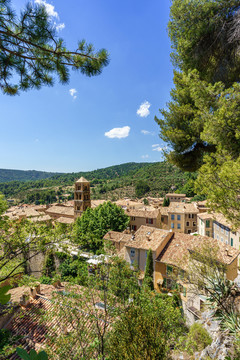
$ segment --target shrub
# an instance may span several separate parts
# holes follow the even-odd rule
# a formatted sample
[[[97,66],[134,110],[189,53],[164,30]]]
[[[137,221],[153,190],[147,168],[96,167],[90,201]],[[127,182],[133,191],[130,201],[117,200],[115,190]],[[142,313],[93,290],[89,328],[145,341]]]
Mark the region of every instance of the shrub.
[[[182,337],[181,336],[179,349],[181,350],[185,350],[188,354],[192,355],[196,352],[200,352],[201,351],[213,342],[211,337],[205,328],[199,323],[194,323],[190,328],[189,332],[186,337]]]

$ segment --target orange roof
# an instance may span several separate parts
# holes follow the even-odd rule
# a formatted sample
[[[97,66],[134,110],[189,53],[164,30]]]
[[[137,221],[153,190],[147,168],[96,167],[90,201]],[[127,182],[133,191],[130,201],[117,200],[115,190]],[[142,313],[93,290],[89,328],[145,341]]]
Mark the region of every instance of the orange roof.
[[[77,183],[88,183],[90,182],[83,177],[82,177],[75,182]]]
[[[240,252],[236,249],[230,246],[224,244],[215,239],[210,238],[206,236],[196,235],[190,235],[176,232],[173,237],[168,243],[162,251],[156,260],[156,261],[179,267],[183,269],[187,269],[190,251],[196,251],[203,246],[207,246],[210,248],[214,248],[219,249],[218,254],[218,261],[224,264],[229,265],[236,259]]]
[[[171,202],[168,208],[168,213],[199,213],[199,211],[195,203],[176,203]]]
[[[53,213],[55,214],[72,216],[73,218],[74,214],[74,208],[69,206],[70,207],[60,206],[54,205],[56,206],[53,206],[46,210],[45,212],[49,214]]]
[[[137,217],[148,218],[157,218],[159,214],[159,210],[152,210],[142,209],[144,210],[138,209],[139,210],[133,209],[128,209],[124,212],[129,216]]]
[[[125,245],[127,247],[142,249],[143,249],[147,250],[151,248],[152,251],[156,251],[161,244],[164,239],[172,233],[170,231],[156,228],[142,225]]]
[[[109,232],[105,234],[104,239],[116,242],[120,242],[121,241],[126,242],[130,240],[132,235],[130,234],[126,234],[121,232],[113,231],[109,231]]]

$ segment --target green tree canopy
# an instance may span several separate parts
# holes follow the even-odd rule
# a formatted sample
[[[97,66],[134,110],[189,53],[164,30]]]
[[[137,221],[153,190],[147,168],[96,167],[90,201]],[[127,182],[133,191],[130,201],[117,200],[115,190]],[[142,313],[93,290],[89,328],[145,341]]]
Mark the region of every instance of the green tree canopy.
[[[144,284],[146,284],[152,290],[154,289],[153,278],[154,267],[153,262],[153,256],[152,251],[150,248],[147,253],[146,265],[145,269],[144,278]]]
[[[89,208],[85,211],[83,213],[81,217],[77,218],[75,225],[75,233],[76,241],[81,244],[85,248],[91,250],[96,250],[100,248],[102,244],[102,239],[105,234],[110,230],[117,231],[121,231],[125,230],[129,223],[129,217],[127,216],[122,208],[108,201],[101,204],[97,207],[93,209]]]
[[[168,27],[173,51],[171,55],[174,65],[185,71],[196,69],[200,72],[201,78],[209,82],[214,83],[220,81],[224,82],[228,86],[240,79],[240,59],[239,55],[240,35],[239,26],[240,10],[240,5],[238,0],[173,0],[170,13],[170,19]]]
[[[116,321],[113,325],[107,344],[108,350],[112,360],[124,360],[169,359],[169,354],[170,346],[183,331],[183,323],[180,309],[175,307],[173,298],[164,299],[159,296],[142,293],[138,300],[132,303],[126,311]]]
[[[149,185],[144,181],[143,180],[139,180],[135,187],[136,196],[139,197],[141,197],[147,193],[150,189]]]
[[[160,137],[167,142],[169,150],[167,157],[174,164],[186,171],[194,171],[199,170],[199,176],[197,180],[197,193],[207,197],[211,208],[222,212],[239,226],[239,205],[238,198],[240,191],[239,155],[240,151],[240,104],[239,87],[240,54],[239,50],[240,38],[239,22],[240,18],[240,5],[238,0],[202,0],[173,0],[171,8],[169,27],[169,33],[174,51],[172,57],[178,70],[174,72],[174,88],[171,92],[171,100],[167,105],[167,109],[160,110],[161,118],[155,118],[161,129]]]
[[[21,13],[20,17],[17,17],[11,6],[11,0],[0,0],[0,87],[3,92],[10,95],[15,95],[20,91],[35,88],[39,89],[43,85],[53,85],[54,81],[53,75],[57,74],[61,83],[67,83],[69,79],[69,68],[76,70],[80,70],[85,75],[90,76],[100,74],[104,66],[108,65],[108,55],[105,49],[96,52],[92,44],[87,44],[84,40],[79,42],[76,51],[69,51],[66,47],[63,40],[57,36],[57,31],[46,11],[44,6],[35,5],[31,2],[27,3],[26,7]],[[14,83],[10,82],[14,78]]]

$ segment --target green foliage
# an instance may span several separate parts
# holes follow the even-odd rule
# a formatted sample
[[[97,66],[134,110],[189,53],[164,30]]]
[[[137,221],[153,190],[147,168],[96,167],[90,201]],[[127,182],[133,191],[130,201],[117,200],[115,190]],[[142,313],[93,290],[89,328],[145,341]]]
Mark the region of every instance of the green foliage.
[[[115,321],[112,327],[107,344],[108,350],[112,360],[124,360],[167,359],[169,355],[170,346],[183,331],[182,315],[179,309],[176,309],[172,302],[171,298],[166,299],[147,293],[143,293],[136,302],[131,303],[121,317]]]
[[[56,269],[55,265],[54,252],[52,250],[48,250],[45,256],[45,261],[43,271],[43,275],[47,276],[48,277],[53,277],[55,273]]]
[[[147,253],[146,265],[145,269],[144,278],[144,284],[146,285],[152,290],[154,289],[153,278],[154,267],[153,262],[153,256],[152,251],[150,248]]]
[[[5,200],[4,195],[0,193],[0,215],[1,215],[6,211],[7,207],[7,202]]]
[[[143,200],[144,205],[147,205],[145,206],[149,205],[149,201],[145,198]]]
[[[150,189],[149,185],[145,182],[142,180],[138,181],[135,187],[136,196],[140,198],[141,197],[147,193]]]
[[[52,283],[52,278],[51,278],[47,276],[43,275],[39,278],[39,282],[43,284],[51,285]]]
[[[123,209],[114,204],[110,202],[105,202],[94,209],[90,208],[83,212],[82,216],[78,218],[75,223],[75,234],[76,242],[80,244],[84,249],[95,251],[101,248],[103,244],[102,241],[103,236],[110,230],[119,231],[123,231],[128,225],[129,221],[129,217],[125,213]]]
[[[53,76],[57,75],[61,83],[67,83],[69,80],[69,69],[70,67],[88,76],[98,75],[108,63],[108,55],[105,49],[95,52],[92,44],[87,44],[84,40],[78,43],[78,48],[74,51],[70,51],[66,49],[63,39],[58,38],[55,26],[47,12],[44,5],[35,5],[29,1],[18,18],[11,6],[11,1],[7,0],[1,0],[0,15],[0,45],[1,43],[0,62],[2,71],[0,73],[0,86],[4,94],[14,95],[21,91],[25,91],[32,88],[38,89],[43,85],[51,86],[54,82]],[[16,81],[15,73],[19,75],[19,80]],[[14,78],[15,85],[9,81]]]
[[[178,348],[182,351],[186,351],[188,354],[192,355],[196,352],[200,352],[206,347],[212,343],[212,339],[211,337],[205,328],[199,323],[194,323],[190,328],[189,333],[184,337],[180,337]]]
[[[86,279],[88,276],[88,268],[85,260],[76,259],[74,260],[69,255],[60,265],[58,271],[60,272],[61,278],[62,280],[66,281],[70,281],[75,280],[74,282],[80,285],[85,285],[86,283]]]
[[[162,196],[170,190],[173,183],[178,189],[182,187],[188,179],[186,174],[172,165],[166,162],[152,163],[129,163],[110,167],[93,171],[87,172],[54,175],[50,178],[33,181],[11,181],[0,183],[0,190],[8,198],[15,198],[24,202],[29,202],[50,203],[56,194],[55,187],[60,185],[64,187],[72,185],[76,179],[82,176],[88,179],[91,183],[91,197],[95,199],[113,199],[117,200],[119,197],[123,197],[125,193],[120,191],[127,189],[132,189],[130,195],[135,197],[135,185],[141,180],[148,184],[150,188],[149,194],[153,196]],[[1,178],[1,171],[6,171],[0,169],[0,180]],[[73,192],[69,197],[73,199]],[[69,193],[68,187],[65,192]]]
[[[239,123],[240,93],[239,77],[240,61],[239,51],[240,33],[238,24],[240,19],[239,4],[237,0],[202,1],[194,0],[176,0],[172,2],[169,26],[169,32],[172,43],[174,64],[180,71],[174,73],[174,81],[175,87],[171,92],[171,100],[168,104],[168,109],[160,110],[162,117],[156,119],[161,129],[161,138],[167,142],[171,150],[167,157],[171,162],[186,171],[195,171],[199,169],[199,175],[194,188],[192,180],[188,182],[185,189],[193,195],[198,194],[206,197],[212,210],[222,212],[237,228],[240,223],[238,197],[240,193],[239,187],[240,177],[239,167],[240,159],[240,127]]]
[[[163,207],[168,207],[170,204],[170,199],[165,197],[164,196]]]
[[[187,72],[189,70],[197,69],[201,74],[202,79],[212,82],[223,81],[228,87],[235,81],[239,81],[240,68],[238,23],[239,17],[239,0],[204,0],[200,1],[196,0],[173,0],[170,11],[169,34],[172,43],[173,53],[171,54],[174,66],[178,67],[183,71]]]
[[[9,284],[8,286],[4,286],[0,288],[0,304],[3,305],[4,305],[8,303],[11,297],[11,295],[6,295],[7,293],[11,288],[11,287]]]
[[[40,351],[37,355],[37,352],[33,349],[30,350],[29,355],[26,350],[23,349],[18,347],[16,350],[18,355],[24,360],[48,360],[48,356],[46,352],[44,351]]]

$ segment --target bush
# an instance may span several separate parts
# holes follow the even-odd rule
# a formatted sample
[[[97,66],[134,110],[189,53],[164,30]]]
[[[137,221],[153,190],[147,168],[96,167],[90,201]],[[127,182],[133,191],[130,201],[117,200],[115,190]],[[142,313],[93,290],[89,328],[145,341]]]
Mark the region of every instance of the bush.
[[[189,332],[186,337],[181,337],[180,340],[179,344],[180,344],[179,348],[181,351],[185,351],[189,354],[192,355],[196,352],[200,352],[205,348],[212,343],[212,339],[211,337],[205,328],[199,323],[194,323],[190,328]]]
[[[52,281],[52,278],[51,278],[47,276],[44,275],[40,277],[39,280],[40,283],[43,284],[51,285]]]

